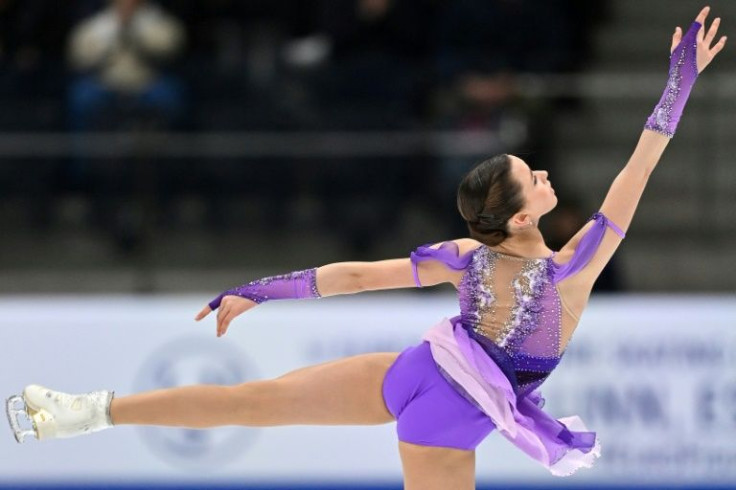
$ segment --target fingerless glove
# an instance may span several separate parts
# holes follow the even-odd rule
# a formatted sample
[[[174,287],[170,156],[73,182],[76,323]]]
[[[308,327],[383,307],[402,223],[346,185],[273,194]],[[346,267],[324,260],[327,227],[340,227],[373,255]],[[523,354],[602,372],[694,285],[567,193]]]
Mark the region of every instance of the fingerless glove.
[[[223,296],[234,295],[249,299],[259,304],[269,300],[282,299],[316,299],[321,297],[316,285],[316,268],[298,271],[287,274],[263,278],[223,292],[209,303],[209,307],[213,310],[219,307]]]
[[[694,22],[689,29],[671,55],[669,77],[666,88],[659,102],[645,124],[645,128],[662,134],[668,137],[673,137],[687,101],[698,74],[696,54],[697,54],[697,34],[701,27],[700,23]]]

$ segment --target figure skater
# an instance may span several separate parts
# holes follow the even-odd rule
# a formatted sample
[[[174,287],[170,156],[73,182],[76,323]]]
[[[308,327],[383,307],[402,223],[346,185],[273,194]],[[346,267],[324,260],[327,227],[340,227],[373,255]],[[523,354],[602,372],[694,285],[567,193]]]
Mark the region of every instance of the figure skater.
[[[545,171],[533,171],[521,158],[502,154],[481,163],[461,180],[456,201],[472,237],[419,247],[409,258],[370,262],[345,262],[258,280],[220,294],[195,317],[199,321],[216,309],[217,336],[224,335],[235,317],[270,299],[314,298],[376,290],[452,283],[458,290],[461,315],[442,321],[426,333],[421,343],[397,353],[370,353],[300,369],[275,379],[249,382],[235,386],[194,386],[174,388],[115,398],[106,390],[73,396],[32,384],[8,403],[9,416],[20,440],[25,434],[18,428],[17,413],[24,409],[33,421],[33,434],[40,440],[75,436],[127,424],[204,428],[227,425],[257,426],[306,425],[369,425],[396,422],[406,490],[473,489],[475,477],[475,448],[494,429],[554,474],[565,475],[591,465],[600,452],[597,438],[577,417],[556,420],[541,410],[542,401],[537,389],[561,359],[586,304],[594,282],[621,243],[648,180],[674,132],[697,76],[725,46],[726,37],[713,44],[720,21],[717,17],[707,31],[703,26],[710,9],[705,7],[685,35],[678,26],[673,35],[668,83],[628,163],[614,180],[600,210],[557,252],[548,249],[537,227],[539,219],[554,208],[558,200]]]

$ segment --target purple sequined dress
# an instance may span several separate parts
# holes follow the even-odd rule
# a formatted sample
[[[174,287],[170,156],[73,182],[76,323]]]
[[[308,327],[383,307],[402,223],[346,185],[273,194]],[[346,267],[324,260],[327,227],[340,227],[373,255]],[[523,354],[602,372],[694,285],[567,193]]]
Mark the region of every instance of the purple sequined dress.
[[[453,242],[443,243],[439,248],[419,247],[411,256],[416,282],[420,285],[416,265],[424,260],[437,260],[452,269],[465,271],[458,287],[460,315],[449,320],[444,320],[425,334],[424,339],[430,343],[432,355],[441,372],[459,392],[486,413],[505,437],[556,475],[569,475],[579,468],[591,466],[601,451],[595,433],[589,431],[577,416],[556,420],[541,410],[543,401],[537,389],[558,364],[579,319],[566,306],[556,286],[559,282],[583,269],[593,256],[608,228],[623,238],[623,232],[599,212],[590,219],[595,221],[580,241],[571,260],[561,265],[553,260],[555,254],[547,258],[529,259],[500,254],[483,245],[461,256],[457,247]]]

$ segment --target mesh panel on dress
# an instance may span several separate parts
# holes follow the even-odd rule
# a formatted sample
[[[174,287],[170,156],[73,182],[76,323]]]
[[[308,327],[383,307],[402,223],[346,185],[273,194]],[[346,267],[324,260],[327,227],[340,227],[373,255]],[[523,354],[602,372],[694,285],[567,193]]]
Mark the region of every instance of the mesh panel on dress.
[[[520,354],[533,357],[556,358],[563,352],[578,322],[561,307],[558,290],[551,280],[548,269],[550,259],[528,259],[509,256],[481,247],[477,254],[475,266],[484,272],[477,275],[479,284],[466,284],[469,290],[479,288],[492,300],[473,305],[477,308],[476,330],[504,349],[510,355]]]

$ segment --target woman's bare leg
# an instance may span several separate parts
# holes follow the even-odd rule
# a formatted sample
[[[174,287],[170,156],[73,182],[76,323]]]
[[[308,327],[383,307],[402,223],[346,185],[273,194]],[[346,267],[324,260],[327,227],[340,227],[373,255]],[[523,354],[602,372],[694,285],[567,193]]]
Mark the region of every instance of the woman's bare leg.
[[[475,490],[475,451],[438,447],[422,446],[403,442],[399,442],[399,449],[402,463],[404,478],[404,490]]]
[[[385,406],[382,393],[382,384],[387,370],[399,353],[375,353],[356,356],[296,370],[276,379],[250,382],[233,386],[200,385],[159,390],[113,399],[110,412],[114,425],[128,424],[174,426],[201,428],[229,425],[258,426],[301,425],[368,425],[388,423],[394,419]]]

